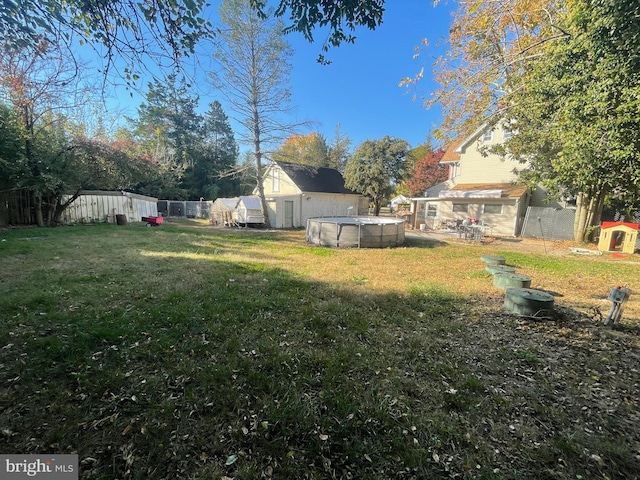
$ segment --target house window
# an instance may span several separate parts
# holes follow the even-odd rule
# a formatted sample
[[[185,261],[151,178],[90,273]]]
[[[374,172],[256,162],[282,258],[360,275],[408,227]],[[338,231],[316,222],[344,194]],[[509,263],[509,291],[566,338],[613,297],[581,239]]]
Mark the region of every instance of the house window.
[[[490,129],[486,129],[483,134],[483,140],[484,142],[488,142],[492,141],[493,137],[493,131]]]
[[[449,177],[449,179],[454,179],[454,178],[459,176],[460,174],[460,164],[458,162],[450,164]]]
[[[278,192],[280,191],[280,187],[279,170],[277,169],[273,169],[272,172],[272,191],[274,192]]]
[[[513,135],[513,131],[509,129],[505,128],[503,130],[503,140],[507,140],[511,138]]]
[[[452,207],[452,211],[455,213],[467,213],[469,204],[467,203],[453,203]]]
[[[503,213],[503,205],[501,204],[484,204],[483,207],[483,213],[486,214],[494,214],[499,215]]]
[[[427,207],[426,217],[429,218],[436,218],[437,216],[437,210],[438,212],[437,204],[428,204]]]

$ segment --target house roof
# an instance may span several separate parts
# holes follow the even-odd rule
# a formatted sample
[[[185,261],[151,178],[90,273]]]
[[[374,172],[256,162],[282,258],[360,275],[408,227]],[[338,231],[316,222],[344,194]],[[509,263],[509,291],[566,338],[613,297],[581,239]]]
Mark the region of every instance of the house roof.
[[[460,154],[457,150],[458,146],[462,143],[462,140],[457,140],[450,144],[440,161],[440,163],[456,162],[460,161]]]
[[[479,126],[476,130],[467,137],[458,143],[455,152],[461,153],[464,148],[470,143],[474,140],[488,128],[490,124],[486,122]]]
[[[355,194],[357,193],[345,187],[342,175],[335,169],[277,161],[272,163],[277,164],[291,179],[300,190],[304,192],[332,193]]]
[[[489,123],[485,122],[478,127],[475,131],[466,137],[456,139],[447,149],[440,163],[455,162],[460,161],[460,155],[464,149],[474,140],[488,128]]]
[[[493,198],[521,198],[529,188],[525,185],[506,183],[474,183],[472,184],[458,184],[447,190],[441,192],[440,196],[452,197]]]

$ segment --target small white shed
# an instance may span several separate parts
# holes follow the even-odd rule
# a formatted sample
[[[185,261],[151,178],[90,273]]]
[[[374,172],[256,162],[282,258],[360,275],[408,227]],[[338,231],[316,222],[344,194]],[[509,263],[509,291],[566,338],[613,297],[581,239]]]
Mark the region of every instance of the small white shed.
[[[125,216],[128,222],[140,222],[142,217],[157,216],[157,198],[149,197],[125,191],[82,191],[78,197],[66,208],[61,217],[61,222],[65,224],[78,223],[97,223],[104,222],[115,223],[117,215]]]
[[[240,196],[233,215],[235,222],[242,225],[247,225],[251,224],[256,225],[265,223],[265,219],[262,210],[262,205],[259,196]]]
[[[393,211],[397,210],[398,206],[401,205],[410,205],[411,203],[411,199],[401,194],[402,195],[398,195],[392,199],[391,198],[390,205],[389,205],[392,210]]]
[[[230,225],[234,222],[233,213],[239,201],[239,197],[235,197],[231,198],[217,198],[212,204],[210,222],[214,225],[222,225],[226,226]]]

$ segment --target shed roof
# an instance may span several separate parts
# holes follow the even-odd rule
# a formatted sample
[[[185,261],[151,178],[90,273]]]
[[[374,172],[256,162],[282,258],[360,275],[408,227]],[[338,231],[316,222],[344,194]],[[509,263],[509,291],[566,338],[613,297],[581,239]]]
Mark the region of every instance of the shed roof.
[[[214,205],[221,205],[230,211],[234,210],[238,203],[239,199],[238,197],[228,198],[222,198],[220,197],[215,200]]]
[[[121,190],[115,191],[93,190],[81,190],[80,195],[108,196],[115,196],[117,197],[124,196],[154,203],[155,203],[159,200],[157,198],[134,193]]]
[[[345,187],[344,183],[344,179],[340,172],[332,168],[320,167],[278,161],[273,163],[279,166],[291,179],[300,190],[304,192],[332,193],[357,194],[357,193]]]
[[[260,199],[258,196],[239,196],[239,202],[242,202],[247,210],[262,210],[262,207]]]

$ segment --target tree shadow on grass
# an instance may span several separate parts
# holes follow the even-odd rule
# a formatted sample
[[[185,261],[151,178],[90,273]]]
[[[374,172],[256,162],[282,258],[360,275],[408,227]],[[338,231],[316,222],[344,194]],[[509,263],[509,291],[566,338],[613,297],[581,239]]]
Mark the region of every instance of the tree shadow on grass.
[[[469,468],[514,471],[521,477],[543,476],[562,457],[564,478],[592,478],[602,473],[599,462],[584,462],[574,451],[592,450],[598,438],[611,472],[633,475],[636,465],[633,455],[618,455],[632,449],[640,434],[629,428],[626,437],[614,439],[614,433],[627,425],[619,418],[584,417],[594,436],[575,437],[576,419],[597,409],[597,400],[588,400],[596,381],[602,390],[616,379],[594,369],[603,363],[590,357],[583,326],[567,321],[531,321],[476,312],[469,299],[432,284],[417,285],[405,294],[368,292],[365,286],[310,281],[276,266],[235,261],[221,256],[214,260],[175,255],[167,268],[158,266],[158,257],[134,253],[94,261],[92,276],[71,265],[66,277],[32,291],[15,292],[0,300],[0,310],[13,312],[0,331],[6,347],[1,350],[4,450],[31,453],[46,451],[80,454],[82,478],[259,478],[263,476],[278,478],[439,478],[453,474],[464,477]],[[609,366],[619,369],[628,343],[622,338],[606,352]],[[637,385],[640,358],[626,358],[624,384]],[[41,275],[55,260],[43,256],[33,266],[24,265],[24,275]],[[629,400],[620,406],[630,420],[637,413],[634,392],[628,392]],[[69,248],[68,254],[80,267],[85,246]],[[185,245],[158,245],[155,253],[181,251]],[[598,338],[598,352],[604,352],[605,342]],[[558,441],[549,438],[549,428],[558,434]],[[28,306],[37,295],[37,310]]]

